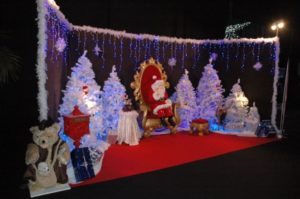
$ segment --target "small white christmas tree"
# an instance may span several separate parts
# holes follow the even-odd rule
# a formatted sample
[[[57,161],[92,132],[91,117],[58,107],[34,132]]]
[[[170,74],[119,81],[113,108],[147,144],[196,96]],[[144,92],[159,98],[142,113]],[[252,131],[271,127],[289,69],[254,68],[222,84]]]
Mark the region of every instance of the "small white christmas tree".
[[[209,120],[216,120],[216,111],[218,107],[222,107],[223,103],[223,94],[224,90],[222,87],[221,82],[218,76],[217,72],[213,67],[212,63],[213,59],[211,58],[210,57],[209,63],[204,67],[204,71],[200,80],[199,81],[196,93],[197,99],[196,98],[197,106],[197,117]]]
[[[86,114],[90,114],[90,121],[89,128],[92,135],[97,135],[103,133],[102,118],[102,106],[100,96],[101,95],[100,86],[96,83],[95,79],[95,75],[92,68],[92,64],[86,56],[87,51],[85,50],[82,56],[78,60],[76,64],[72,69],[71,76],[67,78],[70,80],[67,82],[66,89],[63,91],[64,95],[62,102],[59,109],[60,116],[59,120],[63,127],[63,120],[62,116],[70,114],[73,110],[76,105],[79,107],[80,111]]]
[[[125,87],[121,84],[120,80],[117,74],[115,66],[112,67],[112,72],[110,73],[110,77],[104,83],[102,98],[103,107],[105,107],[103,111],[103,121],[104,129],[107,131],[112,130],[116,130],[118,126],[119,112],[123,107],[125,103],[125,99],[126,91]]]
[[[242,131],[244,128],[244,121],[247,115],[248,111],[248,100],[245,96],[240,85],[240,79],[238,79],[238,81],[233,87],[230,94],[226,99],[225,103],[226,115],[224,122],[225,126],[224,124],[225,129]]]
[[[194,118],[196,107],[196,94],[193,86],[188,76],[188,72],[186,69],[185,72],[180,79],[176,87],[176,98],[176,102],[180,104],[180,108],[178,110],[181,119],[181,123],[179,126],[180,128],[185,129],[189,129],[189,124]]]
[[[251,134],[255,134],[255,133],[260,122],[260,116],[258,112],[258,110],[255,104],[255,102],[253,102],[253,106],[251,107],[250,108],[250,109],[245,119],[245,125],[244,132],[251,133]]]

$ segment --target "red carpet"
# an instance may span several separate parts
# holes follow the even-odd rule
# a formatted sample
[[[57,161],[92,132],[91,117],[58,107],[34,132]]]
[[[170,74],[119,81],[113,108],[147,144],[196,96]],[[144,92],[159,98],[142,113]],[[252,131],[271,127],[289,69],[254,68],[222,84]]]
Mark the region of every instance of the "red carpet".
[[[73,185],[73,187],[95,183],[124,177],[143,173],[170,167],[194,161],[208,158],[252,147],[270,142],[276,140],[275,138],[250,138],[228,135],[212,134],[204,136],[191,135],[187,133],[178,133],[175,135],[160,135],[141,140],[139,145],[135,146],[121,145],[113,145],[106,151],[103,162],[102,169],[98,175],[94,178],[86,181],[77,185]]]

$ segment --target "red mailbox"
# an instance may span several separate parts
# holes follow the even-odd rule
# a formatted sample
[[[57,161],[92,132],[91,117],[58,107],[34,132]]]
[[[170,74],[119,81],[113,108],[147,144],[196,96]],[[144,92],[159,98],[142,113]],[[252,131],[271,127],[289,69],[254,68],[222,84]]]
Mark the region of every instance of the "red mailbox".
[[[76,147],[77,149],[80,145],[80,141],[83,135],[84,136],[85,134],[89,134],[89,125],[90,115],[85,114],[80,111],[78,106],[75,106],[74,109],[70,115],[65,115],[64,118],[64,130],[65,134],[66,134],[74,140],[74,144]]]

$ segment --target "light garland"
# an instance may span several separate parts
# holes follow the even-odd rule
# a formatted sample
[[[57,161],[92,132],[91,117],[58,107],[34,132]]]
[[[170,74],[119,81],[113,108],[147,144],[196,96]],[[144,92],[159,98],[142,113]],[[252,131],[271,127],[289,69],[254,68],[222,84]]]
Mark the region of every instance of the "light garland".
[[[46,0],[37,0],[38,23],[38,47],[37,54],[38,52],[37,59],[36,70],[38,78],[38,88],[39,92],[38,95],[39,117],[39,121],[46,120],[48,116],[47,91],[45,87],[47,78],[46,70],[47,66],[46,65],[47,40],[47,36],[46,31],[47,31],[46,18],[47,13],[46,4]]]
[[[277,87],[279,72],[279,55],[280,51],[279,44],[279,38],[277,37],[275,38],[276,42],[275,43],[276,47],[275,64],[274,79],[273,84],[273,88],[272,105],[271,122],[275,129],[275,130],[279,136],[282,136],[282,133],[278,128],[276,124],[277,106]]]
[[[211,44],[215,44],[219,45],[223,44],[244,43],[248,44],[255,43],[273,43],[276,39],[276,37],[272,38],[258,38],[254,39],[250,38],[230,39],[213,40],[207,39],[202,40],[177,38],[178,37],[175,37],[159,36],[159,42],[173,43],[180,44],[194,44],[198,45]],[[77,31],[81,31],[94,33],[103,34],[114,36],[118,38],[122,37],[125,38],[132,39],[136,40],[138,38],[151,40],[149,41],[155,41],[158,37],[158,36],[154,35],[146,34],[140,34],[128,33],[125,31],[119,31],[108,29],[89,27],[91,26],[79,26],[73,25],[73,30]]]

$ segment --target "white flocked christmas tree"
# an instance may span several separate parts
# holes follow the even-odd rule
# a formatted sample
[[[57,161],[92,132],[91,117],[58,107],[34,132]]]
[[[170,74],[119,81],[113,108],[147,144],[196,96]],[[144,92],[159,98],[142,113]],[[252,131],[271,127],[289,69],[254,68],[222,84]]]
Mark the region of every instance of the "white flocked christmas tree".
[[[178,110],[181,120],[181,122],[179,126],[181,129],[188,130],[190,122],[193,120],[196,112],[196,94],[193,86],[190,80],[189,79],[188,72],[186,69],[185,72],[180,79],[176,87],[176,94],[173,95],[173,99],[175,102],[180,104],[180,108]]]
[[[217,72],[213,67],[212,63],[213,59],[211,57],[208,64],[204,67],[204,70],[198,84],[196,93],[197,99],[196,98],[197,106],[197,117],[205,119],[211,121],[216,121],[216,111],[219,107],[221,108],[223,104],[223,94],[224,90],[222,87],[221,82],[218,76]]]
[[[117,74],[115,66],[112,67],[112,72],[110,73],[110,77],[104,83],[103,91],[102,96],[103,108],[104,106],[103,113],[103,118],[104,118],[103,122],[104,128],[106,131],[115,130],[117,129],[120,109],[121,110],[122,109],[125,103],[125,98],[126,90],[124,86],[120,81],[120,80]]]
[[[245,127],[243,131],[244,134],[255,136],[256,131],[260,122],[260,116],[258,112],[258,110],[255,104],[255,102],[253,102],[253,105],[250,109],[245,119]]]
[[[70,114],[73,110],[74,106],[78,106],[81,112],[85,113],[90,115],[90,122],[89,126],[91,134],[97,136],[97,137],[103,133],[102,114],[101,94],[100,87],[95,80],[95,76],[94,72],[92,68],[92,64],[88,58],[86,57],[87,51],[84,51],[83,55],[79,59],[75,66],[71,69],[72,71],[66,86],[66,89],[63,91],[64,95],[62,102],[59,109],[60,118],[59,119],[63,127],[63,120],[62,116]]]
[[[245,119],[248,113],[248,100],[244,94],[240,85],[240,79],[238,79],[238,82],[232,87],[231,92],[225,101],[225,105],[224,106],[226,110],[226,114],[224,122],[224,126],[226,130],[232,130],[243,131],[245,124]]]

